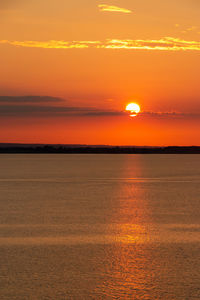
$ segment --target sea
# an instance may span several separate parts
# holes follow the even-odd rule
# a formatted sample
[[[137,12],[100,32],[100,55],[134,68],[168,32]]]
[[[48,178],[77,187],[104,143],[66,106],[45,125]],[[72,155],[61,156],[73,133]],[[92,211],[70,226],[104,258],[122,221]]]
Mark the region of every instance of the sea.
[[[185,300],[200,299],[200,155],[161,155],[57,154],[0,154],[0,300],[28,300],[135,299]]]

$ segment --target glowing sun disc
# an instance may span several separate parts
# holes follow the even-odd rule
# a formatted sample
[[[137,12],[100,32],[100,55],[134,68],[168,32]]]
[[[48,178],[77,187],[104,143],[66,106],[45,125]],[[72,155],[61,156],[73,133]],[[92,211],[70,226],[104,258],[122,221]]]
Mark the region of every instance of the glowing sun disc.
[[[129,103],[126,107],[126,111],[128,111],[132,113],[133,114],[138,114],[140,111],[141,110],[139,105],[135,103]]]

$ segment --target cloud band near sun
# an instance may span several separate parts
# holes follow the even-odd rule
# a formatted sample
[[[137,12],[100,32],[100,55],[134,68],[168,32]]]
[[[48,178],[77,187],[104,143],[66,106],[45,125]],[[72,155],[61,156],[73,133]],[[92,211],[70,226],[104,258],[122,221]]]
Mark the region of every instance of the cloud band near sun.
[[[100,11],[105,12],[116,12],[129,14],[133,12],[132,11],[128,9],[119,7],[117,6],[113,6],[105,4],[102,4],[98,5],[98,6],[100,10]]]
[[[38,96],[0,96],[0,117],[3,118],[28,118],[53,117],[57,118],[78,117],[125,117],[129,116],[130,112],[117,110],[109,110],[101,109],[93,107],[84,107],[70,106],[68,101],[60,98],[43,96],[44,97]],[[138,117],[142,118],[171,119],[176,119],[178,120],[183,119],[196,120],[200,120],[200,113],[190,113],[168,112],[152,112],[144,111],[140,113],[139,112]]]
[[[126,39],[122,40],[118,39],[108,39],[104,41],[68,41],[60,40],[62,41],[57,40],[43,41],[18,41],[0,40],[0,44],[8,44],[13,46],[24,47],[36,48],[51,49],[86,49],[90,48],[97,49],[107,49],[142,50],[146,50],[169,51],[200,51],[200,41],[183,40],[178,38],[170,37],[165,37],[158,39],[150,39],[144,40],[142,39],[138,40]]]

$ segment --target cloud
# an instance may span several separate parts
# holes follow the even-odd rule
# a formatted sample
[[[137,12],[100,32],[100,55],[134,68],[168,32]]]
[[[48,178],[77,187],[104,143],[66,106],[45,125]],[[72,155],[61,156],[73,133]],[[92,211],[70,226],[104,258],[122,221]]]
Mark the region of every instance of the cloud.
[[[110,111],[95,109],[96,108],[85,107],[61,106],[28,105],[9,105],[3,104],[5,105],[0,105],[0,116],[3,117],[58,117],[66,117],[89,116],[115,116],[124,115],[125,113],[126,112],[114,111],[110,110]]]
[[[15,118],[45,118],[52,117],[56,118],[79,117],[129,117],[129,112],[120,110],[110,110],[100,109],[93,107],[87,107],[67,106],[65,100],[60,98],[52,97],[30,96],[15,97],[13,96],[0,96],[0,117],[10,118],[14,117]],[[177,119],[196,119],[200,120],[200,114],[187,113],[167,112],[145,112],[145,111],[138,114],[138,118],[142,118]]]
[[[44,42],[42,41],[14,41],[2,40],[1,39],[0,44],[9,44],[13,46],[25,47],[32,48],[54,49],[63,49],[82,48],[88,48],[93,45],[100,42],[90,41],[70,41],[72,42],[64,41],[52,40]]]
[[[144,117],[149,117],[163,119],[167,118],[170,119],[192,119],[200,119],[200,113],[192,113],[174,112],[150,112],[146,111],[139,114],[139,116]]]
[[[188,31],[194,31],[198,29],[198,27],[196,26],[192,26],[186,29]]]
[[[107,43],[101,48],[114,49],[123,49],[142,50],[151,50],[170,51],[191,50],[200,51],[200,41],[188,41],[177,38],[169,37],[165,37],[160,39],[144,40],[108,40]]]
[[[189,27],[181,31],[181,33],[186,33],[193,32],[197,32],[198,28],[197,26],[192,26],[190,27]]]
[[[0,96],[0,117],[58,117],[81,116],[111,116],[120,115],[124,113],[119,111],[109,110],[103,110],[91,107],[81,107],[67,106],[67,101],[63,99],[55,97],[43,96]]]
[[[0,44],[8,44],[13,46],[24,47],[38,48],[49,49],[74,49],[72,48],[79,49],[89,48],[96,49],[111,49],[134,50],[148,50],[153,51],[151,50],[164,51],[200,51],[200,41],[188,40],[184,40],[179,38],[169,37],[165,37],[158,39],[144,39],[146,40],[140,39],[135,40],[133,39],[108,39],[104,41],[66,41],[52,40],[44,42],[42,41],[18,41],[0,40]]]
[[[30,104],[34,104],[41,103],[39,104],[45,103],[43,104],[50,103],[59,103],[65,100],[56,97],[44,96],[34,96],[30,95],[32,96],[0,96],[0,103],[13,104],[26,104],[26,103]]]
[[[100,10],[100,11],[105,12],[116,12],[129,14],[133,12],[132,11],[128,9],[119,7],[117,6],[112,6],[105,4],[102,4],[98,5],[98,6]]]

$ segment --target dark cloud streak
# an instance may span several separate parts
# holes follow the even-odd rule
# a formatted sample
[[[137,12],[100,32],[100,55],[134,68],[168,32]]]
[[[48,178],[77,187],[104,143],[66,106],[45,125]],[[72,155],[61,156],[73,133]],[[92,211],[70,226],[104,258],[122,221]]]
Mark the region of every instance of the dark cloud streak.
[[[85,108],[81,107],[61,106],[56,106],[28,105],[0,105],[0,116],[3,117],[41,117],[59,117],[80,116],[111,116],[124,115],[125,113],[126,112],[115,111],[111,111],[97,110],[99,109],[85,107]]]
[[[19,103],[17,104],[25,103],[29,103],[33,104],[38,103],[47,103],[52,102],[56,103],[64,101],[63,99],[57,97],[43,96],[35,96],[29,95],[31,96],[0,96],[0,103],[2,103],[2,102],[7,104],[10,103]]]

